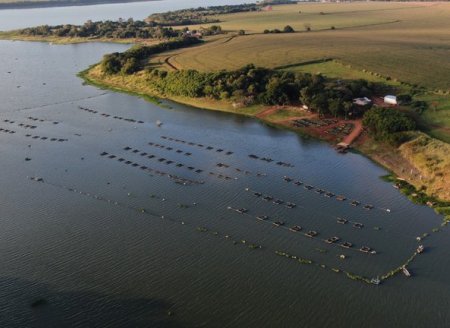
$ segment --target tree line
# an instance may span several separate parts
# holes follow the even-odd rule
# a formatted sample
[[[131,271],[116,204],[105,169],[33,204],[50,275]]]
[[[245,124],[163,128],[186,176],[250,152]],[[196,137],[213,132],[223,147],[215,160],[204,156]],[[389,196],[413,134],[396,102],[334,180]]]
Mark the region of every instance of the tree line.
[[[93,38],[102,38],[125,39],[133,38],[146,39],[163,39],[178,38],[186,35],[188,28],[178,29],[157,25],[153,25],[143,21],[137,20],[131,19],[114,21],[100,21],[94,22],[89,20],[82,25],[73,25],[69,24],[52,26],[45,25],[23,29],[19,31],[20,34],[30,36],[39,36],[70,37]],[[195,32],[199,32],[202,36],[220,34],[222,31],[221,26],[213,25]]]

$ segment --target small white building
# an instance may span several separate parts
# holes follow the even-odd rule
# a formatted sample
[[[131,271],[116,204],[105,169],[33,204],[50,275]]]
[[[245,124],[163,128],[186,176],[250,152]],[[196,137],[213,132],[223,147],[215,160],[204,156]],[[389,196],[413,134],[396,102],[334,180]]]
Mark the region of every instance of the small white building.
[[[398,104],[397,99],[397,97],[393,95],[386,95],[384,98],[384,103],[392,105],[396,105]]]
[[[353,103],[356,105],[361,106],[365,106],[371,103],[371,99],[370,99],[366,97],[361,97],[363,98],[357,98],[353,99]]]

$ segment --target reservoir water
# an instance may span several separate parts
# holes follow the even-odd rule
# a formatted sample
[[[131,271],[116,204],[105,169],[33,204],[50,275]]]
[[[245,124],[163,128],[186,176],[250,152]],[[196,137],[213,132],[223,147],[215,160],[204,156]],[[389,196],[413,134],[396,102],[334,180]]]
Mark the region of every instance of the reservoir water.
[[[111,4],[106,4],[87,6],[41,8],[25,9],[10,9],[0,10],[0,30],[9,30],[41,25],[78,24],[82,24],[89,19],[93,21],[104,20],[116,20],[120,18],[126,19],[130,18],[137,19],[144,19],[152,13],[163,12],[180,9],[207,6],[213,6],[231,4],[242,4],[243,0],[191,0],[187,2],[183,0],[159,0],[155,1],[139,2]]]
[[[157,105],[136,97],[84,85],[75,74],[98,61],[103,54],[127,49],[125,45],[87,44],[59,46],[42,43],[0,41],[0,327],[411,327],[448,327],[450,323],[450,242],[448,228],[440,228],[441,218],[428,207],[414,205],[389,184],[378,178],[387,172],[360,154],[339,155],[329,145],[265,125],[253,119],[196,109],[166,101]],[[413,277],[398,275],[377,286],[349,279],[343,271],[370,278],[379,277],[402,264],[414,253],[418,245],[416,237],[430,234],[422,241],[427,250],[408,265]],[[344,202],[317,192],[321,189],[348,197]],[[357,251],[364,244],[376,250],[373,255]],[[323,240],[333,236],[341,238],[337,244],[327,244]],[[355,245],[348,250],[337,245],[345,240]],[[308,238],[303,234],[310,230],[318,231],[317,238]],[[248,213],[240,214],[228,208],[248,208]],[[271,222],[285,220],[285,226],[276,227]],[[293,232],[287,228],[300,225],[303,231]],[[35,300],[46,300],[43,305],[31,307]],[[361,201],[361,206],[350,206],[351,199]],[[373,204],[374,210],[364,210],[363,204]],[[348,224],[338,224],[338,217],[349,220]],[[276,255],[277,250],[297,258]],[[299,258],[314,262],[310,264],[299,263]],[[263,196],[273,196],[273,200],[265,201]],[[289,208],[287,202],[295,203],[297,207]],[[269,220],[256,220],[266,214]],[[353,227],[354,223],[362,223],[362,228]]]

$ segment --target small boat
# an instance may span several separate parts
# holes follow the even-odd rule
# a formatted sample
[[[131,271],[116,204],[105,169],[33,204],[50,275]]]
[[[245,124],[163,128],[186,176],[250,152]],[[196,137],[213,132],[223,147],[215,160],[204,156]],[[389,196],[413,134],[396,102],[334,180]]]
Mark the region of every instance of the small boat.
[[[424,249],[424,246],[423,245],[419,245],[416,251],[419,255],[420,254],[423,253]]]
[[[353,200],[353,202],[352,200],[350,204],[353,206],[359,206],[360,204],[360,202],[355,200]]]
[[[283,226],[285,223],[282,221],[274,221],[273,224],[275,226],[280,227],[278,226]]]
[[[364,225],[362,223],[358,223],[356,221],[353,225],[354,228],[362,229]]]
[[[349,221],[347,219],[341,218],[337,218],[337,223],[344,224],[345,224]]]
[[[268,216],[264,215],[259,215],[261,216],[257,216],[256,219],[262,221],[268,220],[269,218]]]
[[[373,205],[367,204],[363,206],[364,209],[369,210],[373,209],[375,207]]]
[[[285,202],[279,199],[275,199],[273,202],[274,204],[279,205],[283,204]]]
[[[292,227],[289,229],[289,230],[293,232],[298,232],[302,230],[302,228],[300,226],[296,225]]]
[[[407,277],[411,277],[411,274],[406,267],[407,266],[403,266],[402,269],[403,274]]]
[[[162,126],[163,123],[159,120],[158,121],[157,119],[156,124],[158,127]]]

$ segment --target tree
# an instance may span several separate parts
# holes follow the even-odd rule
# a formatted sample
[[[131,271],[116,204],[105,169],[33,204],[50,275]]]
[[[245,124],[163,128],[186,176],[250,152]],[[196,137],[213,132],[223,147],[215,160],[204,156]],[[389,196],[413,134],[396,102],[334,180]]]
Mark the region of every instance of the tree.
[[[395,134],[401,132],[413,130],[417,127],[415,121],[404,113],[394,109],[388,108],[382,108],[374,107],[364,113],[363,124],[376,139],[388,141],[392,141],[396,140]]]
[[[293,28],[289,25],[287,25],[283,28],[283,32],[286,33],[291,33],[295,32]]]

